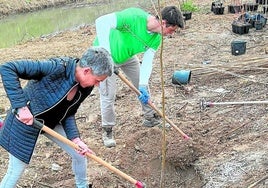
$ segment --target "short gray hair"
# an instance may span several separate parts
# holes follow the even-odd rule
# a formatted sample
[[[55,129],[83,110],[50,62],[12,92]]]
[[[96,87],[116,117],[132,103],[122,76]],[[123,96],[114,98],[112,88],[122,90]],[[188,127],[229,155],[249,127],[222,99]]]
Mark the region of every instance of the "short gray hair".
[[[113,61],[108,51],[102,47],[90,47],[90,48],[86,50],[82,56],[82,57],[79,62],[79,65],[82,67],[90,67],[94,75],[99,76],[105,75],[110,76],[112,75],[113,71]]]

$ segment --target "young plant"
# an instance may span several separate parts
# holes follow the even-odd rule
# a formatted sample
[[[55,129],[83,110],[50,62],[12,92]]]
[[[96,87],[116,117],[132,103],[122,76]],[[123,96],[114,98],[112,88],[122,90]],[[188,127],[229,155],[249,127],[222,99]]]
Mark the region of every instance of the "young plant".
[[[183,12],[194,12],[198,10],[198,7],[195,5],[194,5],[192,0],[186,0],[182,2],[181,7],[180,7]]]

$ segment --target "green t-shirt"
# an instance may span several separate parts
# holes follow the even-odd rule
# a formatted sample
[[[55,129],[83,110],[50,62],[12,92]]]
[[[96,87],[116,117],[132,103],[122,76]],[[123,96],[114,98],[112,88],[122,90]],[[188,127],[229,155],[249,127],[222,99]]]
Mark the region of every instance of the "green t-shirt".
[[[111,29],[109,38],[110,42],[110,46],[111,54],[113,59],[116,64],[123,64],[127,60],[133,56],[140,53],[145,52],[149,48],[153,48],[151,49],[157,50],[161,42],[161,35],[158,33],[152,33],[148,32],[147,27],[147,21],[149,14],[141,9],[137,8],[129,8],[122,11],[115,13],[117,18],[117,25],[116,29]],[[95,41],[94,45],[98,44],[98,41]]]

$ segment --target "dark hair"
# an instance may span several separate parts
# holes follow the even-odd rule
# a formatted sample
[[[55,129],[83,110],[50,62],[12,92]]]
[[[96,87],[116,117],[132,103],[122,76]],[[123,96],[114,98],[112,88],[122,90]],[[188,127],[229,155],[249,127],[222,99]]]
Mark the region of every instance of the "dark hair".
[[[176,25],[181,28],[184,28],[185,25],[182,13],[181,12],[176,6],[168,6],[164,8],[163,8],[161,12],[162,20],[166,20],[167,22],[167,24],[171,25],[176,26]]]

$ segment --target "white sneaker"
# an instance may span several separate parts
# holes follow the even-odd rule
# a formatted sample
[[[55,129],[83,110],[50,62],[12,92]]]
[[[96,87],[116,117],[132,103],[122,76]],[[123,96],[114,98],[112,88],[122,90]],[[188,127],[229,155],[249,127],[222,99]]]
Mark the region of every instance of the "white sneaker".
[[[108,128],[104,127],[103,126],[103,131],[102,138],[104,145],[104,146],[109,148],[111,147],[115,147],[116,145],[116,143],[113,136],[113,132],[111,127]]]

